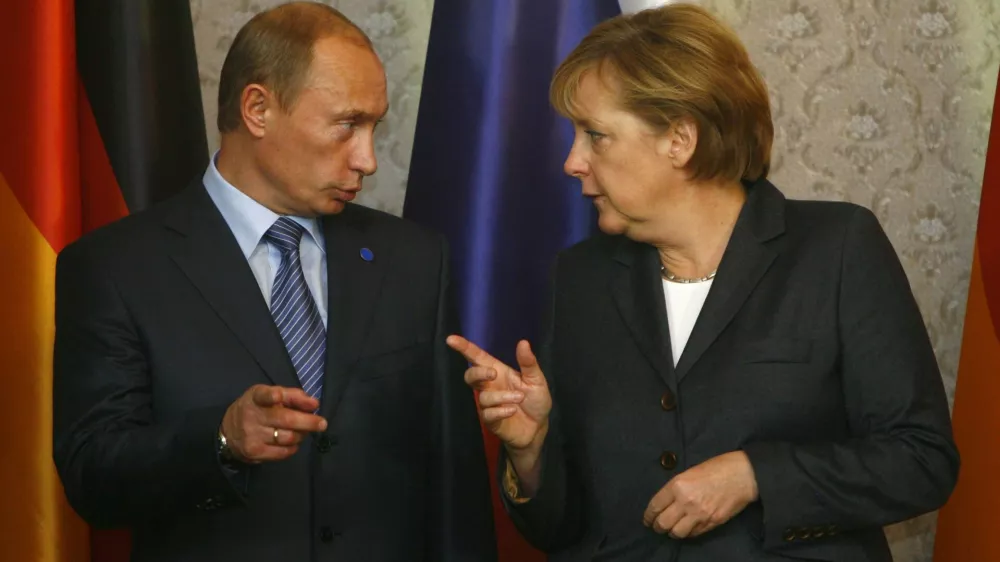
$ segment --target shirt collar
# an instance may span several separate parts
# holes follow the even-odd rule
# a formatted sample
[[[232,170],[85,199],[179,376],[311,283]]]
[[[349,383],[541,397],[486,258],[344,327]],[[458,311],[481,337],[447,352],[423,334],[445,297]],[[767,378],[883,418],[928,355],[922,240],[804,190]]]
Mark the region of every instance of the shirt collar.
[[[244,255],[248,259],[268,230],[280,216],[262,205],[228,182],[219,172],[216,165],[218,150],[212,157],[203,176],[203,183],[210,197],[223,216],[234,235]],[[290,218],[302,226],[320,249],[325,253],[324,237],[318,219],[290,216]]]

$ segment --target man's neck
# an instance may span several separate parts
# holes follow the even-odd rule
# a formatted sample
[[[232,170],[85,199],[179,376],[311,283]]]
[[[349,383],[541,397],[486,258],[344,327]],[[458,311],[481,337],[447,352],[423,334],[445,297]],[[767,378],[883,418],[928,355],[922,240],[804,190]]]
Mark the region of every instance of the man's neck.
[[[220,175],[225,181],[257,202],[277,214],[286,214],[272,201],[271,190],[267,188],[267,183],[258,169],[252,164],[255,160],[247,148],[243,146],[239,139],[227,135],[223,137],[215,164]]]

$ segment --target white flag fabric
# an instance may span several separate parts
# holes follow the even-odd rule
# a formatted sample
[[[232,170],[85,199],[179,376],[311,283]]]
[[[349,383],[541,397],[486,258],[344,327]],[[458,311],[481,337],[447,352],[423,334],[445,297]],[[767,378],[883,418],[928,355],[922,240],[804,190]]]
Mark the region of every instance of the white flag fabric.
[[[675,3],[679,0],[619,0],[619,3],[622,13],[632,13],[654,7],[665,5],[671,3]],[[692,3],[697,3],[697,0],[684,0],[685,2]]]

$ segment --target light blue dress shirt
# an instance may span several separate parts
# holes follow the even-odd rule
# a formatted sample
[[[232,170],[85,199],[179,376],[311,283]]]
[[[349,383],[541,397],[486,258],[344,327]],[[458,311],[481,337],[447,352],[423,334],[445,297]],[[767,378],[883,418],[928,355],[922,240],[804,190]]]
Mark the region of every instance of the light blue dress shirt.
[[[223,178],[216,167],[217,152],[211,159],[203,178],[203,182],[210,197],[228,224],[246,258],[269,308],[273,283],[281,262],[279,250],[262,238],[280,216],[246,195]],[[327,275],[325,246],[322,229],[317,218],[288,217],[305,227],[305,232],[300,243],[300,261],[306,282],[320,313],[323,323],[327,325]]]

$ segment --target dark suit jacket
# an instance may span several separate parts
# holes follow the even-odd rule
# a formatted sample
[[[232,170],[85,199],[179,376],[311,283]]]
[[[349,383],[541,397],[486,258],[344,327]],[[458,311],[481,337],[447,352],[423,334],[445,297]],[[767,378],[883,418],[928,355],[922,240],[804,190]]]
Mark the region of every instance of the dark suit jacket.
[[[250,467],[231,479],[222,469],[216,453],[216,434],[226,408],[253,384],[300,385],[249,265],[227,225],[200,182],[165,204],[90,234],[60,253],[57,269],[57,326],[54,379],[55,461],[72,506],[93,525],[132,527],[134,561],[337,561],[492,560],[496,559],[487,471],[473,395],[463,382],[464,361],[445,347],[444,338],[455,329],[448,288],[448,258],[443,239],[411,223],[373,210],[349,204],[341,214],[323,219],[328,270],[329,312],[326,370],[321,412],[330,422],[327,432],[310,437],[292,459]],[[376,257],[368,263],[359,256],[361,248],[370,248]]]
[[[875,217],[865,208],[843,203],[788,201],[768,181],[751,186],[712,287],[682,356],[674,368],[656,249],[621,237],[598,236],[569,249],[557,259],[550,329],[541,357],[554,396],[553,430],[544,447],[542,484],[536,498],[507,510],[529,541],[553,554],[551,561],[608,560],[668,560],[690,562],[818,560],[844,562],[889,561],[891,557],[881,527],[935,509],[945,501],[955,484],[959,463],[938,368],[919,312],[898,259]],[[747,453],[756,475],[760,499],[729,522],[699,538],[675,541],[643,527],[641,517],[651,497],[677,473],[718,455],[740,449]]]

